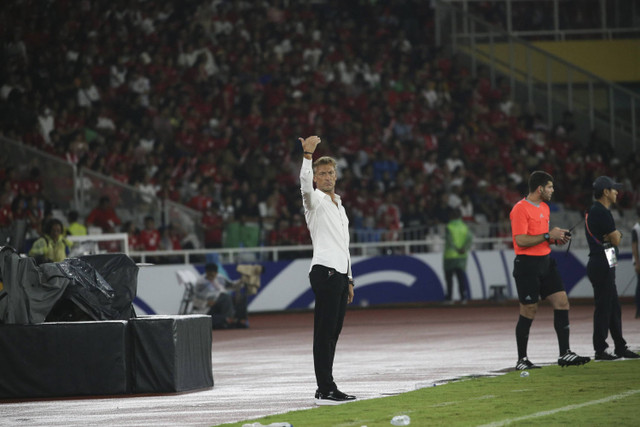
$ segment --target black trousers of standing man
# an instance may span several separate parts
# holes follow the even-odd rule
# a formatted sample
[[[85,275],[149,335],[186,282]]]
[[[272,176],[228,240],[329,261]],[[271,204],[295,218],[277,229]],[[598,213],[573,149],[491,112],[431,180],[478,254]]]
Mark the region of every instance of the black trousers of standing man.
[[[320,265],[314,265],[309,275],[310,283],[315,296],[314,321],[314,335],[313,346],[314,366],[318,389],[322,393],[328,393],[337,389],[336,385],[333,379],[333,365],[337,341],[341,332],[346,311],[349,285],[347,275],[339,273],[334,269]]]
[[[454,268],[448,269],[448,268],[444,270],[445,275],[445,279],[447,290],[446,298],[449,302],[453,300],[453,278],[455,274],[457,280],[460,297],[461,302],[468,299],[468,283],[466,273],[464,269],[460,268]]]
[[[614,344],[616,354],[622,354],[627,347],[622,333],[621,310],[615,280],[615,267],[610,269],[607,262],[604,257],[590,257],[587,267],[587,274],[592,284],[594,291],[594,300],[595,304],[594,317],[593,344],[596,353],[603,353],[608,346],[606,342],[607,337],[610,331]]]

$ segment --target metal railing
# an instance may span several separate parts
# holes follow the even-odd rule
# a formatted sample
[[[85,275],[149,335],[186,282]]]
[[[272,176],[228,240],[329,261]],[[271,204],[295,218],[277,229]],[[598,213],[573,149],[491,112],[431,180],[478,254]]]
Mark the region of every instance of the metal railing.
[[[555,41],[565,41],[574,39],[578,39],[582,40],[586,37],[596,36],[603,39],[609,40],[619,38],[636,38],[640,37],[640,29],[636,28],[617,28],[615,29],[607,28],[605,29],[584,29],[562,30],[551,30],[547,31],[543,30],[529,31],[513,31],[511,34],[520,38],[527,39],[534,39],[538,41],[547,39],[551,39]]]
[[[283,260],[301,258],[312,258],[312,245],[288,245],[286,246],[265,246],[238,248],[215,248],[175,251],[131,251],[129,255],[135,260],[143,263],[150,262],[154,263],[191,264],[202,263],[212,260],[223,263],[245,263]],[[370,239],[363,242],[356,242],[353,237],[357,230],[351,230],[352,237],[350,251],[352,256],[375,256],[430,253],[441,253],[444,249],[445,225],[434,226],[436,227],[410,228],[407,234],[400,233],[396,241],[374,241]],[[500,223],[467,223],[473,235],[472,250],[496,250],[512,248],[510,221],[504,221]],[[588,245],[581,220],[583,214],[576,211],[563,210],[551,214],[551,227],[573,228],[571,249],[587,249]],[[621,213],[613,212],[617,228],[626,236],[631,236],[631,231],[637,218],[632,209]],[[623,238],[620,249],[627,251],[631,249],[631,238]],[[551,248],[560,251],[567,250],[567,246]],[[371,230],[381,232],[388,230]]]
[[[154,219],[156,227],[171,224],[180,228],[182,234],[193,237],[197,243],[194,247],[202,247],[202,240],[203,232],[201,219],[202,213],[175,202],[150,195],[134,187],[86,168],[81,168],[77,178],[79,185],[78,210],[83,215],[87,215],[98,203],[101,196],[108,196],[122,222],[133,221],[137,226],[141,226],[142,219],[148,216]]]
[[[172,251],[131,251],[129,255],[136,261],[144,263],[150,262],[155,263],[182,263],[186,264],[204,262],[204,260],[213,255],[222,263],[244,263],[270,261],[275,261],[305,257],[311,258],[312,245],[293,245],[291,246],[267,246],[248,248],[224,248]],[[351,256],[369,256],[410,254],[436,252],[441,252],[444,246],[444,241],[438,236],[430,236],[421,241],[396,241],[361,243],[355,243],[350,245]],[[488,246],[498,248],[507,248],[510,243],[510,238],[481,238],[474,240],[474,247]]]
[[[48,201],[54,201],[57,208],[66,210],[77,204],[76,191],[75,166],[67,161],[17,141],[0,136],[0,140],[2,155],[7,157],[9,163],[16,173],[15,179],[22,181],[30,179],[32,171],[37,170],[39,174],[38,178],[42,184],[42,194]]]
[[[640,19],[640,3],[633,1],[603,0],[580,1],[554,0],[440,0],[446,3],[454,4],[466,13],[473,13],[476,5],[482,4],[483,10],[491,10],[495,19],[494,23],[510,34],[524,39],[565,41],[570,39],[599,38],[608,40],[621,37],[630,38],[636,38],[640,36],[640,27],[636,24]],[[562,9],[570,6],[580,6],[582,13],[587,12],[592,13],[592,22],[582,23]]]
[[[57,215],[65,222],[64,213],[72,209],[77,210],[83,219],[98,203],[101,196],[108,196],[119,217],[124,221],[131,220],[140,227],[143,216],[150,216],[154,218],[156,226],[172,224],[179,227],[184,234],[191,237],[190,241],[195,243],[193,247],[202,247],[202,239],[203,233],[201,220],[202,214],[181,204],[149,195],[132,186],[86,168],[77,169],[75,165],[59,157],[54,156],[23,143],[0,136],[2,153],[16,172],[14,178],[21,181],[31,179],[31,171],[38,170],[38,179],[42,184],[41,196],[48,201],[52,202]]]
[[[449,3],[437,1],[436,36],[439,43],[448,44],[454,53],[461,54],[475,78],[486,68],[491,84],[495,87],[499,76],[507,79],[513,99],[524,100],[546,116],[547,124],[550,128],[561,121],[564,111],[571,111],[575,118],[578,139],[588,142],[594,131],[603,138],[607,138],[620,157],[637,150],[640,137],[640,95],[599,77],[543,50],[495,26],[489,24]]]
[[[312,258],[312,245],[298,245],[296,246],[280,246],[245,248],[224,248],[170,251],[132,251],[128,255],[137,262],[157,264],[195,264],[207,262],[211,260],[226,264],[249,263],[304,258]],[[427,253],[442,253],[444,246],[444,240],[438,236],[432,236],[422,241],[405,241],[366,243],[358,243],[350,245],[351,256],[374,256],[405,255]],[[492,238],[475,238],[471,250],[499,250],[512,248],[511,236]],[[574,238],[570,250],[587,248],[586,238],[579,235]],[[554,247],[553,250],[564,251],[567,247]],[[628,250],[630,245],[626,244],[622,249]]]

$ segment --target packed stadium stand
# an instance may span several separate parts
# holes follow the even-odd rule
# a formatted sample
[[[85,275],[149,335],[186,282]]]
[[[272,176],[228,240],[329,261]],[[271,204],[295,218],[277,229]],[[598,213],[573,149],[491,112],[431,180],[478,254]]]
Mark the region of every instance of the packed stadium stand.
[[[632,210],[640,200],[640,156],[636,153],[620,158],[607,139],[594,131],[588,140],[578,138],[571,110],[551,127],[543,115],[513,96],[504,78],[492,86],[485,69],[474,74],[456,57],[435,44],[433,4],[422,1],[198,1],[52,0],[48,2],[7,0],[0,10],[2,45],[0,64],[0,135],[131,186],[147,195],[180,203],[202,213],[204,246],[309,244],[301,209],[298,175],[302,155],[298,138],[314,134],[323,136],[317,155],[333,155],[338,161],[338,192],[344,196],[356,242],[421,238],[447,221],[450,209],[459,208],[467,221],[485,224],[488,236],[509,235],[508,214],[511,206],[525,194],[529,172],[542,169],[556,177],[555,210],[583,211],[590,203],[593,178],[606,173],[626,185],[618,204],[621,212]],[[58,203],[43,197],[41,172],[27,162],[14,164],[3,149],[0,153],[0,228],[3,239],[15,220],[25,219],[27,239],[39,236],[43,219]],[[179,229],[156,221],[164,250],[186,246]],[[133,237],[144,227],[146,214],[121,219]],[[500,21],[500,11],[476,3],[472,9],[490,21]]]

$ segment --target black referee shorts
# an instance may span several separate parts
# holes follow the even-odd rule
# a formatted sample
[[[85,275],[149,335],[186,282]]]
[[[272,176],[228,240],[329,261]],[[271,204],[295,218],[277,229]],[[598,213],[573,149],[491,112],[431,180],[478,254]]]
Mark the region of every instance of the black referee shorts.
[[[514,261],[513,275],[518,293],[519,301],[523,304],[534,304],[556,292],[565,291],[557,266],[556,261],[548,255],[541,256],[517,255]]]

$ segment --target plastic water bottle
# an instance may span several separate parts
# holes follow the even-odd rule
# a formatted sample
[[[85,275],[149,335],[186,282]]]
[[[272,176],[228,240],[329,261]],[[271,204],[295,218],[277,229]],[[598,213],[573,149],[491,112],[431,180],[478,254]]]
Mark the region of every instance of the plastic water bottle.
[[[254,422],[256,423],[247,424],[243,424],[243,426],[241,427],[292,427],[291,423],[285,422],[279,422],[271,423],[267,425],[264,425],[258,422]]]
[[[394,416],[391,420],[391,424],[397,426],[405,426],[410,424],[410,417],[407,415],[397,415],[399,416]]]

